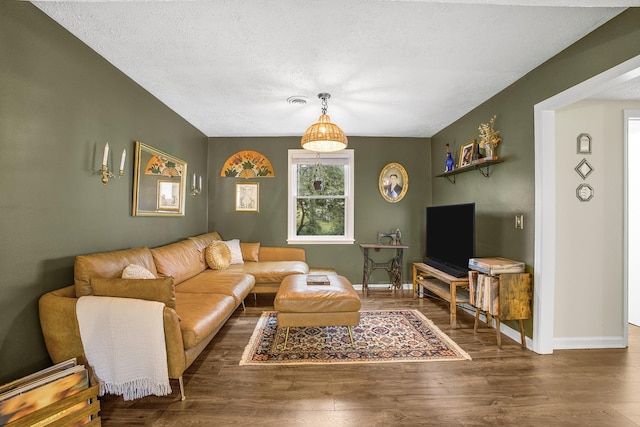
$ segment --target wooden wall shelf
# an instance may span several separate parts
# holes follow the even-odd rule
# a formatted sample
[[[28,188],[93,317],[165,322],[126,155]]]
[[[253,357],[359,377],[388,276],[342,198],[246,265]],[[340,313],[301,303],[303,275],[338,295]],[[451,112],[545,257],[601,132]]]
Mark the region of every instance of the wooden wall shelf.
[[[490,166],[500,163],[504,162],[506,160],[497,158],[499,159],[481,161],[473,164],[454,169],[454,170],[437,175],[435,177],[445,177],[450,183],[455,184],[455,176],[458,174],[470,171],[475,170],[479,171],[484,177],[488,178],[490,175]]]

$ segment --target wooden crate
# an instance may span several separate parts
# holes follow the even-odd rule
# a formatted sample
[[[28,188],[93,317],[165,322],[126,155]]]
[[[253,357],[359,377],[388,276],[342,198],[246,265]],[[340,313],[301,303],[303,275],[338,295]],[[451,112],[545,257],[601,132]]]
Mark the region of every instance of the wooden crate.
[[[58,401],[46,407],[42,408],[6,425],[8,427],[38,426],[57,427],[66,427],[82,420],[87,420],[86,426],[101,426],[101,421],[98,415],[100,408],[100,404],[97,396],[99,389],[98,385],[94,386]],[[87,405],[79,409],[69,410],[84,401]]]

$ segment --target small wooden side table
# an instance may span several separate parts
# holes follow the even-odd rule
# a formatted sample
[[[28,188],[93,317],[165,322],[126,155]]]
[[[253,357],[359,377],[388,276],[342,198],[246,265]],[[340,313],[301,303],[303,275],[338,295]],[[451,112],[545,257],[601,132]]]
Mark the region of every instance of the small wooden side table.
[[[403,245],[388,245],[373,243],[364,243],[359,245],[363,250],[364,261],[363,272],[363,283],[362,287],[363,295],[367,296],[368,290],[368,284],[369,278],[372,272],[377,269],[383,269],[387,271],[391,280],[393,290],[402,290],[402,270],[403,250],[409,248],[409,246]],[[389,261],[381,263],[373,261],[369,255],[369,249],[373,249],[377,252],[383,249],[392,249],[396,251],[394,256]]]

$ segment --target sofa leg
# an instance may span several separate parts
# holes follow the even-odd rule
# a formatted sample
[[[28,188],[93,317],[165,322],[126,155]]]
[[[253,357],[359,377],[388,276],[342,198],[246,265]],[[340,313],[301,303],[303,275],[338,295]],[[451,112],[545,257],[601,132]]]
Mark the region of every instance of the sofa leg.
[[[241,302],[243,309],[243,311],[247,312],[246,311],[246,307],[245,302],[246,301],[242,300],[242,304]]]
[[[181,376],[178,378],[180,391],[181,396],[181,400],[184,401],[186,398],[184,392],[183,376]]]

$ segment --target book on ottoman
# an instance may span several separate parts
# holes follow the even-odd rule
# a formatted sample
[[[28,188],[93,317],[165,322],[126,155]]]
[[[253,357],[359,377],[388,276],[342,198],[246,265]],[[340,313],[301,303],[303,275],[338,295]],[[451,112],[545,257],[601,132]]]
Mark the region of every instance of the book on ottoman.
[[[307,285],[328,285],[331,283],[330,282],[327,275],[307,275]]]

